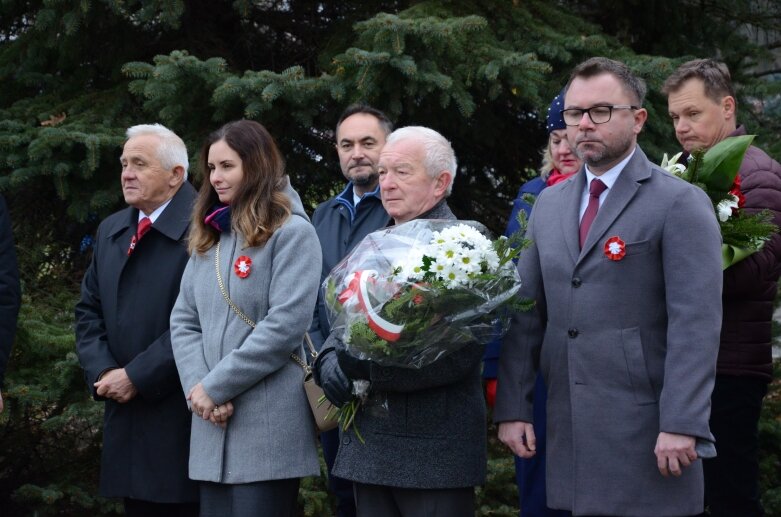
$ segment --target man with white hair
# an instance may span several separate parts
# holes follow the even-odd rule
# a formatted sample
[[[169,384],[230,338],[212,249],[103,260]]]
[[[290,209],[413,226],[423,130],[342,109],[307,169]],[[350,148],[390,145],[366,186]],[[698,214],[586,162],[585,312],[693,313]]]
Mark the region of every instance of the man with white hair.
[[[331,333],[315,363],[315,376],[330,401],[339,406],[350,401],[353,380],[368,379],[371,383],[371,394],[386,402],[384,409],[376,410],[370,407],[357,413],[354,423],[366,443],[359,442],[353,430],[343,433],[333,472],[338,476],[354,481],[357,516],[453,517],[474,515],[474,486],[484,483],[486,470],[486,443],[485,404],[481,389],[480,366],[484,346],[469,345],[421,369],[380,366],[374,362],[355,359],[344,351],[344,345]],[[397,225],[415,219],[456,219],[444,199],[450,194],[457,167],[456,158],[449,142],[437,132],[423,127],[405,127],[391,133],[379,157],[378,170],[383,206]]]
[[[81,298],[76,307],[76,347],[87,384],[96,401],[105,401],[104,436],[100,482],[101,496],[122,498],[127,516],[194,516],[198,514],[197,487],[188,477],[189,439],[191,418],[179,379],[170,343],[169,316],[179,291],[180,279],[188,258],[185,242],[195,190],[187,181],[188,156],[185,144],[176,134],[159,124],[129,127],[120,162],[122,166],[121,180],[123,195],[128,207],[107,217],[98,228],[92,260],[83,280]]]

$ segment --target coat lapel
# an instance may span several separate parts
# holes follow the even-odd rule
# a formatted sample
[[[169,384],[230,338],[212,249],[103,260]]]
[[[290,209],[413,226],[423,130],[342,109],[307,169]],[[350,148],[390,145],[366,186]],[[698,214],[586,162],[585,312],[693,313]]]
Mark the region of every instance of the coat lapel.
[[[189,182],[185,181],[174,196],[170,203],[155,222],[152,228],[174,241],[179,241],[184,237],[189,225],[193,204],[197,194],[196,190]]]
[[[579,210],[581,201],[581,197],[585,183],[585,169],[581,167],[581,170],[571,178],[564,183],[562,187],[562,207],[560,220],[562,233],[569,253],[572,259],[573,263],[577,261],[580,254],[579,237]]]
[[[598,243],[602,241],[607,231],[634,197],[640,187],[640,183],[650,177],[651,171],[646,156],[637,145],[634,155],[621,172],[599,210],[590,230],[580,256],[580,260]]]

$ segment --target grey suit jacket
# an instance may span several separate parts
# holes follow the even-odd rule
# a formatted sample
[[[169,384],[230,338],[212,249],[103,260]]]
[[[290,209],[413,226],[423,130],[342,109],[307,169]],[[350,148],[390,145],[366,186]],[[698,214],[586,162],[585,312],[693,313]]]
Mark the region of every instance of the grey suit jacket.
[[[541,369],[548,387],[548,505],[580,514],[635,516],[692,515],[703,510],[703,481],[700,461],[684,471],[680,478],[663,478],[657,469],[654,447],[660,430],[713,440],[708,424],[721,317],[720,234],[712,205],[703,191],[668,174],[649,162],[639,147],[610,190],[592,226],[583,249],[579,249],[578,227],[580,199],[585,183],[584,169],[567,181],[544,190],[536,202],[528,228],[533,245],[523,253],[518,264],[523,284],[519,297],[536,299],[536,310],[515,315],[511,329],[503,342],[499,368],[497,401],[494,415],[495,421],[532,421],[531,395],[537,370]],[[616,236],[626,243],[626,255],[620,260],[610,260],[604,250],[607,239]]]

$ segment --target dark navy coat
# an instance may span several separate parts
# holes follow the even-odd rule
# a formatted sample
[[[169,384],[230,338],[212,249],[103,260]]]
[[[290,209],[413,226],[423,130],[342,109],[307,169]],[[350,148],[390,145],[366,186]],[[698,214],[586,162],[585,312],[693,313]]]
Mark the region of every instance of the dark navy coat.
[[[171,348],[169,324],[170,313],[179,293],[180,280],[188,258],[185,242],[195,191],[186,181],[129,257],[126,251],[137,227],[138,209],[128,207],[110,216],[100,224],[96,237],[93,258],[82,282],[81,298],[76,307],[76,332],[77,350],[87,385],[96,400],[100,400],[93,386],[103,371],[113,368],[124,368],[138,391],[137,397],[124,404],[105,399],[104,436],[100,485],[100,495],[167,503],[197,501],[197,486],[188,477],[189,442],[191,417],[180,383]]]
[[[348,183],[347,187],[338,195],[318,205],[313,214],[312,221],[321,244],[322,256],[321,284],[334,267],[368,234],[388,225],[390,219],[381,202],[379,186],[372,192],[365,195],[357,207],[353,203],[353,192],[352,183]],[[309,332],[316,348],[319,349],[330,334],[330,326],[322,292],[319,288],[313,320]]]

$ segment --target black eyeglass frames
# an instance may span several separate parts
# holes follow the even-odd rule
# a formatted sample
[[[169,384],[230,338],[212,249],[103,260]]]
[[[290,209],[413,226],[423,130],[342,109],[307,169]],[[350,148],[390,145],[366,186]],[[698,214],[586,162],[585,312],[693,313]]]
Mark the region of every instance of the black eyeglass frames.
[[[575,126],[579,125],[584,113],[588,114],[590,120],[595,124],[604,124],[611,120],[613,110],[620,109],[628,109],[635,110],[640,108],[638,106],[630,105],[605,105],[603,106],[594,106],[588,109],[572,108],[562,110],[562,116],[566,125],[571,126]]]

